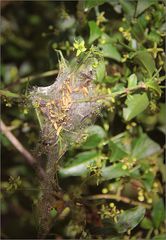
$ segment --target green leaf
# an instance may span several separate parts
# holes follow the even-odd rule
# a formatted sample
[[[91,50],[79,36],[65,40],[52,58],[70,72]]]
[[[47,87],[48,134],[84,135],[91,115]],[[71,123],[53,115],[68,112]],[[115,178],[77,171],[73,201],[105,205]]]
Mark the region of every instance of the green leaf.
[[[149,138],[147,134],[143,133],[140,137],[136,138],[137,139],[133,142],[132,151],[132,156],[138,159],[142,159],[150,156],[156,153],[156,152],[160,151],[160,148],[159,144],[158,144],[151,139]]]
[[[100,45],[100,46],[102,50],[104,58],[105,57],[107,57],[113,59],[117,61],[121,61],[121,56],[119,52],[115,46],[114,47],[112,43],[106,43],[108,44]]]
[[[123,116],[126,121],[130,121],[131,119],[135,117],[146,109],[149,103],[149,100],[146,93],[142,93],[144,94],[137,94],[129,95],[127,98],[126,102],[125,102],[127,106],[127,108],[124,108],[123,111]]]
[[[155,176],[154,173],[150,172],[146,172],[148,173],[145,173],[142,177],[144,185],[148,192],[149,191],[153,188],[152,187],[154,180]]]
[[[53,207],[50,211],[50,215],[52,218],[56,217],[57,213],[57,210],[54,208]]]
[[[133,74],[129,76],[128,81],[128,88],[132,88],[137,86],[137,78],[136,74]]]
[[[136,24],[135,23],[132,29],[132,34],[137,41],[143,41],[144,39],[145,30],[144,29],[141,23],[142,22],[138,20]]]
[[[118,146],[119,145],[110,140],[109,144],[111,152],[111,155],[109,161],[110,159],[110,162],[118,161],[123,158],[129,155],[122,149]]]
[[[117,164],[107,167],[103,168],[102,171],[102,177],[104,180],[108,180],[121,177],[127,176],[129,175],[129,171],[127,169],[125,170],[122,168],[123,164],[124,163],[117,163]]]
[[[106,2],[110,1],[108,0],[85,0],[84,6],[85,10],[87,7],[87,9],[91,9],[92,8],[100,5],[105,3]]]
[[[136,62],[144,67],[147,71],[150,77],[151,76],[152,76],[156,68],[154,60],[151,54],[146,51],[140,51],[136,53],[135,58],[134,58]]]
[[[146,86],[154,91],[160,96],[161,96],[161,90],[158,84],[156,84],[158,83],[153,80],[150,81],[149,80],[146,84]]]
[[[100,29],[97,25],[95,21],[89,21],[90,34],[89,41],[90,45],[92,43],[101,36],[102,33]]]
[[[138,206],[138,207],[133,208],[125,211],[119,215],[118,220],[118,222],[116,224],[116,228],[118,232],[119,233],[123,233],[129,230],[131,230],[137,226],[143,218],[145,214],[145,210],[142,206]]]
[[[82,148],[85,149],[89,149],[97,147],[102,140],[106,137],[106,134],[102,127],[101,127],[97,125],[93,125],[93,126],[88,127],[87,132],[89,136],[88,137],[85,142],[84,144],[83,142]]]
[[[151,220],[149,218],[145,217],[142,221],[140,225],[141,227],[145,229],[149,229],[153,228],[153,224]]]
[[[161,158],[158,162],[158,166],[161,173],[163,182],[166,182],[166,166],[163,162]]]
[[[160,105],[159,119],[160,124],[165,125],[166,123],[166,107],[165,103],[160,103],[159,107]]]
[[[67,163],[67,166],[63,167],[60,168],[59,173],[61,177],[78,176],[80,176],[88,173],[88,169],[87,167],[92,163],[99,157],[99,153],[95,151],[88,151],[77,154],[76,156],[72,161]]]
[[[120,3],[124,12],[130,17],[133,17],[135,12],[135,5],[134,7],[135,2],[123,0],[119,0]]]
[[[159,235],[154,237],[152,240],[165,240],[166,238],[166,234],[159,234]]]
[[[97,79],[98,82],[102,82],[105,76],[106,69],[105,68],[105,62],[103,61],[101,61],[98,65],[96,69],[96,73]]]
[[[160,198],[159,200],[155,201],[152,212],[152,220],[155,227],[156,228],[158,228],[163,221],[165,216],[165,212],[163,200]]]
[[[146,10],[152,5],[156,3],[156,0],[145,0],[141,1],[137,1],[137,6],[135,16],[136,14],[136,17],[140,15],[141,14]]]
[[[155,42],[156,42],[158,45],[161,40],[161,35],[157,32],[155,31],[157,30],[151,30],[151,32],[150,33],[146,35],[146,39],[150,41]]]
[[[8,147],[11,145],[11,144],[7,137],[1,133],[0,134],[0,139],[3,146]]]

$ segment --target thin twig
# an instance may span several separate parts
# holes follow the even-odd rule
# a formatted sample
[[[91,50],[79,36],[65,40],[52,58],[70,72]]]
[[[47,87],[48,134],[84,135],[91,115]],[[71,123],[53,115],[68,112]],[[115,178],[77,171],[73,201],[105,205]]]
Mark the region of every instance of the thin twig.
[[[22,83],[23,83],[34,80],[39,78],[52,76],[58,73],[58,70],[52,70],[42,73],[26,77],[22,78],[19,80],[21,84]]]
[[[39,166],[37,166],[37,162],[33,156],[28,151],[19,141],[13,134],[9,129],[4,123],[1,119],[0,122],[0,130],[8,139],[14,146],[25,158],[29,164],[35,168],[37,168],[39,176],[43,178],[45,174],[44,173],[43,169]]]
[[[51,70],[49,71],[48,71],[41,73],[25,77],[17,79],[17,80],[11,83],[7,86],[7,89],[10,89],[17,84],[24,83],[35,80],[36,79],[45,77],[49,77],[57,74],[58,72],[58,70]]]
[[[119,196],[114,194],[99,194],[97,195],[89,196],[84,199],[89,200],[93,200],[108,199],[113,199],[117,201],[121,201],[128,204],[137,205],[135,206],[140,205],[148,209],[152,208],[151,207],[151,206],[145,203],[142,203],[138,201],[133,200],[123,196]]]
[[[135,87],[129,88],[124,88],[123,90],[111,93],[112,94],[107,94],[99,95],[95,97],[91,98],[93,97],[88,97],[83,99],[79,99],[75,101],[75,103],[86,102],[96,102],[98,100],[103,100],[101,99],[108,100],[113,98],[117,98],[124,97],[124,96],[132,93],[139,90],[145,91],[146,90],[146,86],[142,84],[139,85]]]

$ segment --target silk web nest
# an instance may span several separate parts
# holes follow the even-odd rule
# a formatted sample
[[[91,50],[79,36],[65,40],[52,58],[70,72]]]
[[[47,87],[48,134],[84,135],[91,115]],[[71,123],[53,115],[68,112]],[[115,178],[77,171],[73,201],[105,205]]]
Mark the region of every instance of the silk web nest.
[[[77,141],[80,141],[85,130],[89,125],[93,123],[96,117],[99,113],[101,108],[101,103],[98,99],[98,93],[96,86],[94,82],[96,79],[96,65],[100,62],[102,58],[97,51],[89,51],[76,58],[69,63],[64,59],[61,52],[59,52],[59,72],[57,77],[55,81],[52,85],[45,87],[36,87],[31,91],[30,95],[32,103],[35,108],[41,128],[43,141],[45,141],[47,146],[53,146],[61,142],[67,147]]]

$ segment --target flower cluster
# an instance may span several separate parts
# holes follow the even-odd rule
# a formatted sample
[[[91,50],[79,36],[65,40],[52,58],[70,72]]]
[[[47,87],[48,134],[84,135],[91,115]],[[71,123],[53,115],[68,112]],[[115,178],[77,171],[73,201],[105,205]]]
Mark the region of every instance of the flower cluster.
[[[122,27],[120,27],[119,30],[122,34],[125,39],[129,41],[131,41],[132,37],[131,36],[130,30],[131,31],[130,29],[125,29]]]
[[[119,214],[123,212],[123,210],[119,210],[113,202],[109,203],[109,205],[104,205],[104,204],[102,205],[100,210],[99,213],[100,214],[102,219],[113,218],[113,219],[115,223],[117,222],[117,218]]]

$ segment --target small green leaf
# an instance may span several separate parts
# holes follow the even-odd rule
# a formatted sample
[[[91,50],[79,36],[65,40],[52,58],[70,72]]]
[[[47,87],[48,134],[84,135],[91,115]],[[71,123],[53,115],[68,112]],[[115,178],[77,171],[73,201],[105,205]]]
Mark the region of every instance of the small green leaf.
[[[108,1],[110,0],[85,0],[84,7],[85,9],[87,9],[85,8],[90,9],[99,5],[103,4]]]
[[[53,207],[50,211],[50,214],[53,219],[57,214],[57,210],[54,208]]]
[[[135,12],[135,5],[134,7],[135,3],[134,1],[119,0],[120,3],[124,12],[128,15],[127,16],[133,17]]]
[[[127,106],[127,108],[124,108],[123,111],[123,116],[126,121],[130,121],[131,119],[135,117],[146,109],[149,103],[149,100],[146,93],[142,93],[144,94],[137,94],[129,95],[127,98],[126,102],[125,102]]]
[[[158,228],[164,219],[165,215],[165,212],[163,200],[161,198],[155,202],[153,208],[152,213],[152,217],[153,223],[156,229],[157,228]]]
[[[91,44],[92,43],[101,36],[102,33],[100,29],[97,25],[95,21],[90,21],[89,24],[90,32],[89,43]]]
[[[156,3],[156,0],[145,0],[141,1],[137,1],[137,6],[135,16],[136,14],[136,17],[140,15],[141,14],[146,10],[152,5]]]
[[[154,173],[150,172],[146,172],[148,173],[145,173],[142,177],[144,185],[148,192],[149,191],[153,188],[152,187],[154,180],[155,176]]]
[[[125,170],[121,167],[123,167],[123,163],[117,163],[117,164],[107,167],[103,168],[102,171],[102,176],[104,180],[108,180],[121,177],[127,176],[129,175],[129,171],[127,169]]]
[[[154,91],[160,96],[161,96],[161,90],[158,84],[156,84],[158,83],[153,80],[150,81],[149,80],[146,84],[146,86]]]
[[[119,52],[115,46],[114,47],[112,43],[106,43],[108,44],[100,45],[100,46],[102,50],[104,58],[105,57],[107,57],[113,59],[117,61],[121,61],[121,56]]]
[[[142,65],[147,71],[150,77],[151,76],[152,76],[154,72],[156,69],[155,63],[153,58],[151,54],[146,51],[140,51],[136,53],[135,58],[134,58],[137,63],[138,61],[138,64]]]
[[[144,29],[141,23],[142,22],[138,20],[136,24],[135,23],[132,29],[132,34],[137,41],[143,41],[144,39],[145,30]]]
[[[106,137],[106,134],[102,127],[95,125],[88,127],[87,131],[88,135],[88,137],[85,142],[84,144],[83,142],[82,148],[85,149],[89,149],[97,147],[102,140]]]
[[[166,182],[166,166],[163,162],[161,158],[158,162],[158,166],[162,176],[163,182]]]
[[[11,144],[7,137],[5,136],[1,133],[0,134],[0,139],[3,146],[8,147],[11,145]]]
[[[104,61],[101,61],[98,65],[96,69],[96,73],[97,79],[98,82],[102,82],[105,76],[106,68],[105,70],[105,65]]]
[[[129,76],[128,81],[128,88],[132,88],[137,86],[137,76],[134,74],[133,74]]]
[[[149,229],[153,228],[153,224],[151,220],[149,218],[145,217],[142,221],[140,225],[141,227],[145,229]]]
[[[116,228],[118,232],[119,233],[123,233],[129,230],[131,230],[137,226],[143,218],[145,214],[145,210],[142,206],[138,206],[138,207],[133,208],[125,211],[119,215],[117,225],[116,223]]]
[[[166,238],[166,234],[159,234],[159,235],[154,237],[152,240],[165,240]]]
[[[160,105],[160,109],[159,116],[158,116],[160,124],[165,125],[166,123],[166,107],[165,103],[160,103],[159,107]]]
[[[110,162],[118,161],[123,158],[127,156],[128,154],[123,150],[125,149],[122,149],[118,146],[119,145],[110,140],[109,144],[111,152],[111,155],[109,161],[110,159]]]

